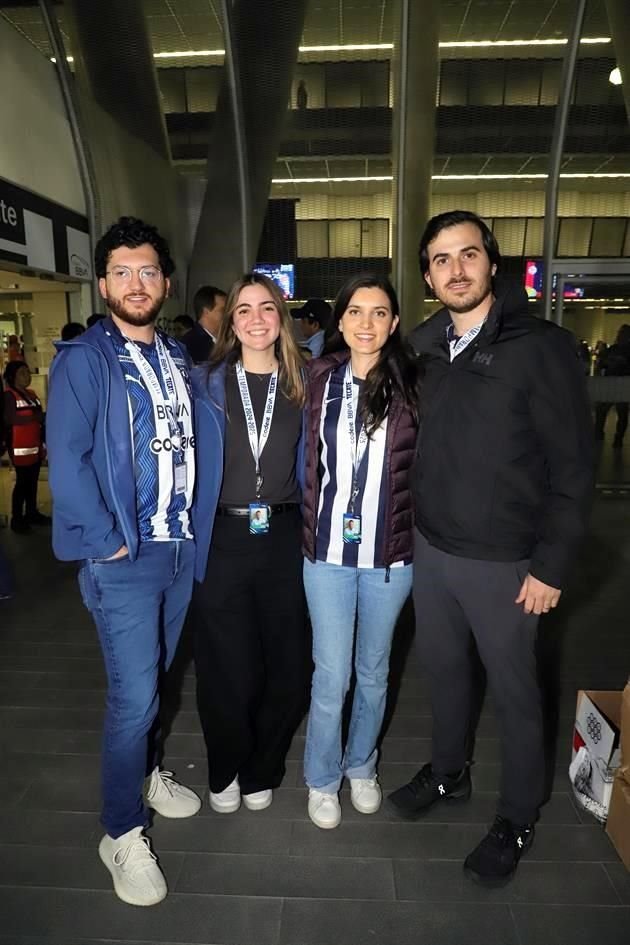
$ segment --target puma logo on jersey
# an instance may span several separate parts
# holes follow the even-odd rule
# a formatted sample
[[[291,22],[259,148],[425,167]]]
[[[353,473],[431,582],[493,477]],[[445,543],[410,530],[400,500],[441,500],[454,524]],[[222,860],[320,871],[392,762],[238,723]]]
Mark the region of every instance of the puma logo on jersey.
[[[144,390],[144,385],[142,381],[138,378],[130,375],[129,374],[125,374],[125,378],[127,381],[131,381],[136,383],[140,385]]]

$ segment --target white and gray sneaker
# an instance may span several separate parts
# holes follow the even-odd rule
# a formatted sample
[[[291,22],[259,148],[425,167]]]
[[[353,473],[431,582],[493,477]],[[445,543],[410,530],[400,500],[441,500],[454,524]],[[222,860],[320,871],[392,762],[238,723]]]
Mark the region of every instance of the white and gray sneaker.
[[[309,789],[308,814],[311,820],[314,824],[322,829],[332,829],[337,827],[341,820],[341,809],[338,796],[337,794],[326,793],[315,789]]]
[[[171,771],[160,770],[156,767],[151,774],[145,779],[144,794],[146,804],[162,816],[169,818],[186,818],[195,815],[201,807],[201,800],[195,792],[175,780]]]
[[[245,806],[248,810],[255,811],[263,810],[269,807],[273,800],[273,789],[266,789],[261,791],[255,792],[248,794],[242,794],[242,800]]]
[[[379,810],[382,800],[382,792],[376,776],[372,778],[366,779],[350,779],[351,795],[351,801],[354,808],[359,812],[365,814],[371,814],[375,813]]]
[[[106,834],[101,840],[99,846],[99,854],[102,861],[112,876],[115,892],[120,899],[128,904],[140,906],[149,906],[157,904],[167,896],[167,886],[164,876],[150,847],[149,839],[144,835],[142,827],[137,827],[115,839]]]
[[[209,791],[209,802],[212,809],[218,813],[231,813],[235,812],[239,809],[241,802],[241,793],[238,778],[235,778],[223,791],[216,793]]]

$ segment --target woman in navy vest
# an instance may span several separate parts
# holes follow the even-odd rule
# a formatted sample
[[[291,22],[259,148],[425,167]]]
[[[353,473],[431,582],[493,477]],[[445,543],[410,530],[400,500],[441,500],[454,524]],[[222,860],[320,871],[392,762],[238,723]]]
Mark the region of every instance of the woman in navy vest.
[[[395,623],[411,588],[413,537],[409,471],[414,457],[418,417],[418,369],[401,341],[398,300],[388,280],[368,274],[352,277],[339,292],[333,314],[334,329],[322,357],[308,364],[307,454],[304,499],[304,582],[313,630],[314,673],[305,754],[305,777],[309,790],[308,814],[319,828],[335,828],[342,819],[338,792],[344,775],[350,780],[352,806],[364,814],[376,813],[382,800],[376,773],[377,743],[384,715],[391,644]],[[342,711],[351,678],[353,650],[355,654],[356,685],[347,744],[342,755],[341,734]]]

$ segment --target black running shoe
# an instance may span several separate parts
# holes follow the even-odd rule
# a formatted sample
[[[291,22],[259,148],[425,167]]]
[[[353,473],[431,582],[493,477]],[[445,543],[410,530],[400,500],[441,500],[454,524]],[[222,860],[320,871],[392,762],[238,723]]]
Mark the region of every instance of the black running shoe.
[[[500,887],[506,885],[514,876],[520,859],[531,847],[534,839],[535,829],[533,824],[517,825],[498,815],[489,832],[465,860],[464,871],[472,879],[483,886]]]
[[[408,820],[414,820],[420,817],[438,801],[466,801],[470,798],[472,788],[469,768],[468,764],[458,775],[439,778],[433,773],[431,762],[423,766],[410,782],[390,794],[387,799],[388,808],[398,816]]]
[[[30,525],[40,525],[47,526],[52,523],[52,518],[38,511],[33,512],[35,513],[27,514],[26,517],[26,522]]]
[[[12,518],[10,524],[11,530],[18,534],[26,534],[31,531],[30,526],[24,518]]]

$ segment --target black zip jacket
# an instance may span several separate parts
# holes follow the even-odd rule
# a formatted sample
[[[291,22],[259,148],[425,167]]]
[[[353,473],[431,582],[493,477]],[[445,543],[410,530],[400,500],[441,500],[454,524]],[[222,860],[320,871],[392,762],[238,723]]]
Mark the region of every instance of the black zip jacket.
[[[594,461],[592,423],[584,376],[572,335],[557,326],[528,314],[526,294],[513,290],[497,298],[479,335],[451,364],[446,330],[452,318],[445,308],[414,329],[408,338],[425,366],[424,416],[418,443],[418,454],[412,480],[417,527],[432,545],[453,555],[486,560],[515,561],[531,557],[530,574],[547,584],[562,589],[584,531],[592,496]]]

